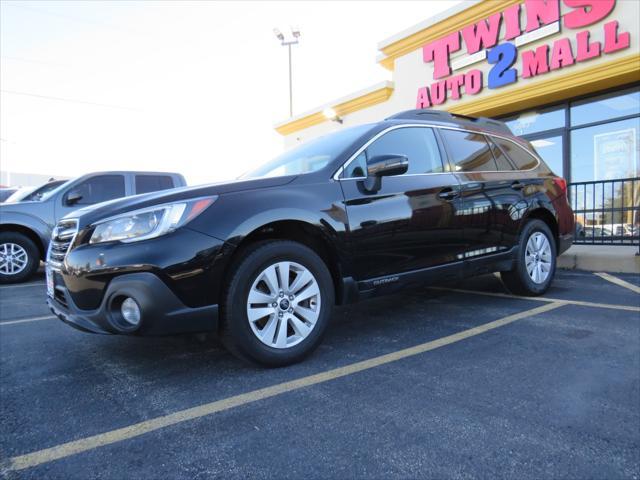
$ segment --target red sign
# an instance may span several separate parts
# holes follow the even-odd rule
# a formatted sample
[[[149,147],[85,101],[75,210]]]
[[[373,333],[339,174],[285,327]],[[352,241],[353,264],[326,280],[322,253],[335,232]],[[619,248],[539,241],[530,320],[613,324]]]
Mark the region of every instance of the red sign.
[[[425,63],[434,62],[433,79],[437,81],[418,90],[416,109],[443,104],[447,99],[458,100],[463,96],[478,94],[486,85],[482,70],[472,69],[465,73],[451,76],[453,71],[486,59],[493,66],[488,73],[486,83],[487,88],[493,89],[517,82],[519,76],[529,78],[607,54],[628,48],[630,44],[629,32],[620,32],[618,20],[604,23],[604,42],[590,40],[590,30],[583,30],[575,34],[575,52],[569,37],[564,37],[554,41],[552,45],[545,44],[533,49],[519,51],[517,45],[522,46],[561,31],[561,22],[566,28],[574,30],[589,26],[606,18],[615,8],[616,0],[562,0],[571,10],[560,19],[560,0],[525,0],[485,19],[423,46],[423,59]],[[456,60],[452,66],[451,54],[464,49],[468,56]],[[513,67],[519,54],[522,60],[522,72]],[[504,28],[504,43],[499,44],[501,28]],[[525,21],[521,24],[521,11],[524,7]]]

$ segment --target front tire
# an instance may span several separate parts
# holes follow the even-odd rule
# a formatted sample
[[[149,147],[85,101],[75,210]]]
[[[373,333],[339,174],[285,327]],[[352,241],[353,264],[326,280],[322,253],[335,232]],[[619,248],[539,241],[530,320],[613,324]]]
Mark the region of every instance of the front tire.
[[[2,232],[0,235],[0,284],[20,283],[26,281],[37,271],[40,261],[40,257],[38,248],[30,238],[23,234],[16,232]]]
[[[557,254],[555,241],[552,233],[547,224],[540,220],[535,219],[526,223],[520,237],[518,259],[512,271],[501,272],[501,279],[508,290],[516,295],[539,296],[546,292],[553,280],[555,274]]]
[[[246,250],[232,269],[230,281],[224,295],[221,316],[221,338],[225,346],[234,354],[242,359],[272,367],[286,366],[301,361],[319,345],[329,322],[334,302],[334,288],[332,278],[325,263],[313,250],[297,242],[276,240],[257,243]]]

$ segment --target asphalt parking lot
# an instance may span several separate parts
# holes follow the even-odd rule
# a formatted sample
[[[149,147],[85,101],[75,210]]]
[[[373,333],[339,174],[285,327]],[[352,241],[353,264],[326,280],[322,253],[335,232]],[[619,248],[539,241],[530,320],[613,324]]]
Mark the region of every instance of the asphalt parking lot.
[[[224,351],[215,340],[192,336],[141,338],[98,336],[78,332],[52,318],[44,303],[45,288],[41,276],[30,284],[0,287],[0,472],[4,478],[285,478],[495,478],[640,478],[640,278],[616,274],[623,283],[588,273],[562,271],[544,299],[521,299],[506,294],[496,276],[486,276],[437,289],[425,288],[337,309],[328,335],[319,350],[304,363],[274,371],[245,365]]]

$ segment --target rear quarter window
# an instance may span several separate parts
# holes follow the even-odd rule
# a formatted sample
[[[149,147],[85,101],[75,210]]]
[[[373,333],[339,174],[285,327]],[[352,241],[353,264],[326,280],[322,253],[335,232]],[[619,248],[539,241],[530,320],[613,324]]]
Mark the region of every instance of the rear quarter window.
[[[174,187],[173,179],[169,176],[157,175],[136,175],[135,186],[136,194],[140,194],[169,189]]]
[[[518,170],[530,170],[538,166],[539,162],[537,158],[526,150],[525,148],[520,146],[514,142],[496,137],[493,137],[494,142],[500,147],[503,152],[507,154]]]
[[[455,171],[460,172],[485,172],[497,171],[496,163],[487,141],[483,135],[478,133],[465,131],[442,129],[441,133],[445,141],[452,160],[455,166]]]

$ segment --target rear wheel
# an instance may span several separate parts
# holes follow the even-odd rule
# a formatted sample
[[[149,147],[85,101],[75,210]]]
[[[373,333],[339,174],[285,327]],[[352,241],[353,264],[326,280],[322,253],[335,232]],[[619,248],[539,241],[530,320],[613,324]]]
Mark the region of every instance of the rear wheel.
[[[552,234],[547,224],[540,220],[535,219],[528,222],[523,229],[520,240],[518,258],[515,266],[511,271],[501,272],[501,277],[508,290],[515,294],[531,296],[542,295],[549,287],[555,274],[556,264],[556,245]]]
[[[221,339],[229,350],[241,358],[269,366],[283,366],[298,362],[313,351],[319,344],[329,321],[334,301],[334,290],[331,276],[324,262],[314,251],[299,243],[290,241],[269,241],[258,243],[246,251],[233,270],[230,282],[224,297],[221,318]]]
[[[27,236],[17,232],[2,232],[0,235],[0,284],[17,283],[25,281],[31,277],[38,269],[40,260],[39,250],[32,240]]]

